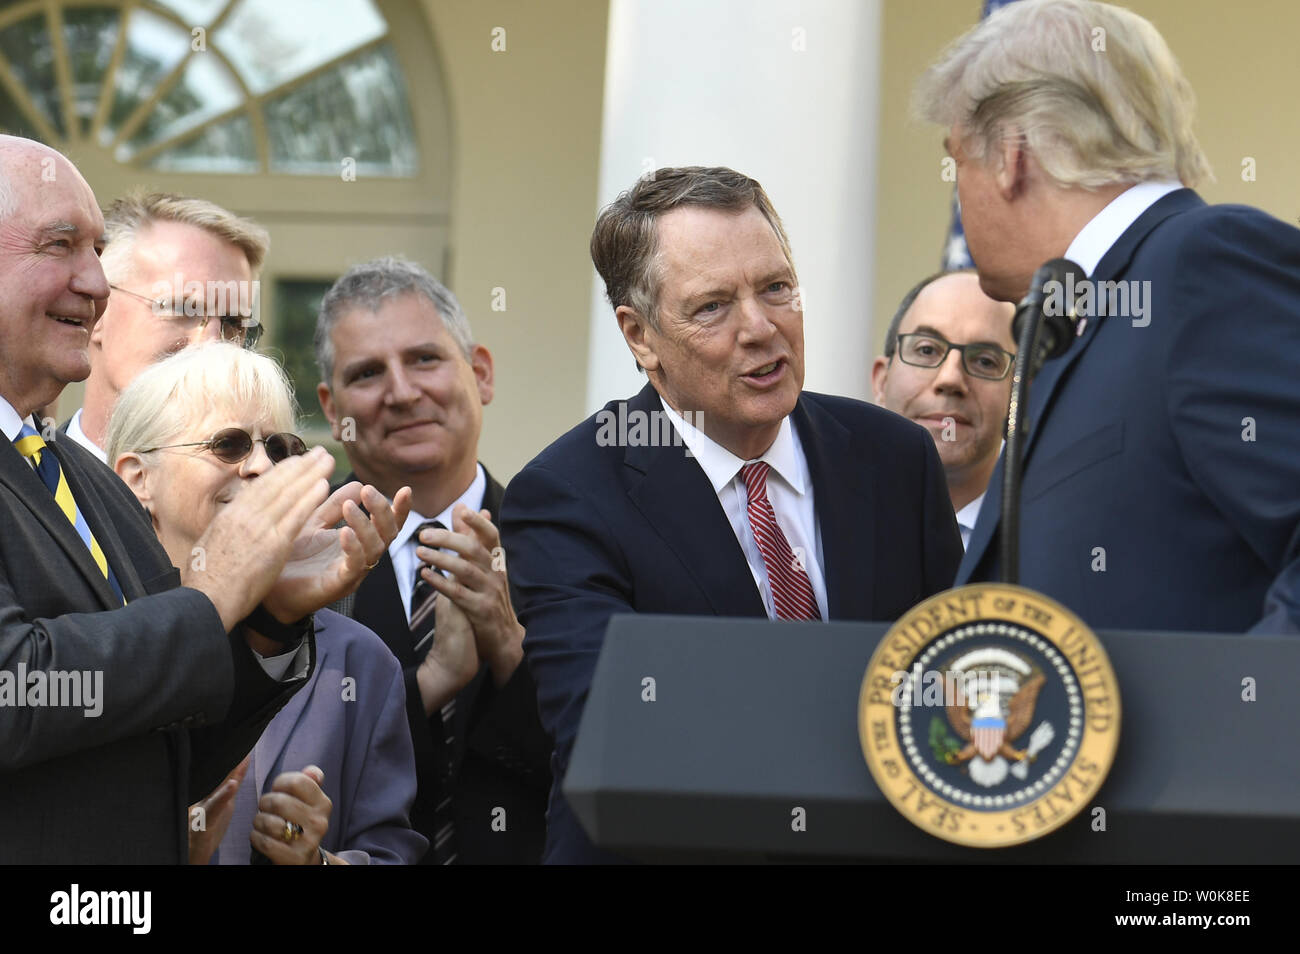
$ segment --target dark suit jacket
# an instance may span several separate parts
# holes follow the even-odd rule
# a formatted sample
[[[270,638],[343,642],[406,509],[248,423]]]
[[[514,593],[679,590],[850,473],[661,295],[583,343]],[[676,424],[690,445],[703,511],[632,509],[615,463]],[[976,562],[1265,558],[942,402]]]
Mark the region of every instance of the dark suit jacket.
[[[595,850],[573,817],[560,789],[609,618],[626,612],[765,617],[765,608],[740,544],[704,471],[682,446],[600,446],[595,415],[549,446],[510,483],[502,509],[502,529],[512,577],[524,601],[516,606],[527,629],[525,653],[537,684],[542,720],[556,741],[545,861],[561,863],[615,860]],[[891,620],[921,599],[949,587],[961,555],[961,545],[939,458],[927,431],[888,411],[854,400],[804,392],[791,415],[809,465],[821,536],[830,620]],[[627,403],[627,413],[662,411],[657,393],[649,384]],[[605,407],[617,415],[618,401]]]
[[[412,812],[412,827],[434,843],[434,808],[447,793],[453,797],[459,864],[537,864],[545,836],[546,794],[550,786],[549,761],[551,743],[538,718],[535,686],[527,666],[521,664],[506,685],[497,689],[486,663],[456,698],[452,751],[452,792],[446,793],[438,770],[446,757],[441,715],[425,716],[416,679],[418,664],[412,651],[410,632],[390,556],[386,551],[377,567],[366,576],[351,602],[338,608],[376,632],[400,662],[405,680],[407,714],[415,755],[419,791]],[[497,523],[503,490],[488,473],[483,506]],[[493,828],[494,810],[505,809],[505,831]]]
[[[1144,328],[1125,317],[1092,318],[1064,356],[1048,362],[1032,385],[1027,415],[1033,427],[1025,448],[1021,528],[1021,583],[1063,602],[1093,627],[1243,632],[1261,620],[1266,590],[1278,577],[1279,606],[1264,627],[1295,632],[1300,616],[1300,431],[1300,231],[1246,206],[1209,206],[1185,188],[1161,198],[1136,221],[1098,263],[1094,280],[1149,282],[1151,308]],[[959,581],[998,579],[999,464],[961,566]]]
[[[332,802],[329,827],[321,846],[352,864],[413,864],[426,852],[427,840],[409,826],[409,811],[416,792],[415,765],[406,715],[403,675],[396,659],[375,634],[357,622],[324,609],[315,614],[318,661],[310,680],[271,721],[254,748],[248,773],[236,797],[232,820],[212,863],[246,865],[250,862],[249,835],[260,795],[269,792],[276,776],[315,764],[324,771],[323,790]]]
[[[0,670],[101,671],[103,694],[101,715],[87,718],[82,707],[0,707],[0,863],[179,863],[187,860],[187,805],[210,791],[245,754],[274,713],[306,679],[274,684],[262,671],[239,635],[228,636],[212,603],[199,591],[185,588],[131,491],[107,468],[70,440],[51,441],[76,501],[122,586],[128,605],[122,606],[93,562],[87,548],[35,472],[7,439],[0,440]]]

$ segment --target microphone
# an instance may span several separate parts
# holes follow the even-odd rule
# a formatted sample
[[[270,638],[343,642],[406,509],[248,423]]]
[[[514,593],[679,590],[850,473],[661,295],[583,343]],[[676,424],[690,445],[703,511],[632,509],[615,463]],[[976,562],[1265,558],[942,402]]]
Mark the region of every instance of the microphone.
[[[1045,263],[1034,273],[1028,292],[1017,307],[1012,327],[1018,350],[1015,360],[1006,427],[1000,527],[1001,573],[1004,583],[1019,584],[1019,512],[1023,443],[1030,424],[1026,416],[1029,383],[1047,360],[1063,355],[1072,344],[1079,318],[1077,312],[1078,297],[1088,280],[1081,267],[1068,259],[1058,258]]]
[[[1029,346],[1028,377],[1035,376],[1045,361],[1063,355],[1076,336],[1078,296],[1088,279],[1082,268],[1071,260],[1059,258],[1043,263],[1034,274],[1027,293],[1017,306],[1012,324],[1012,336],[1021,349],[1025,349],[1024,333],[1035,317],[1039,323],[1036,339]]]

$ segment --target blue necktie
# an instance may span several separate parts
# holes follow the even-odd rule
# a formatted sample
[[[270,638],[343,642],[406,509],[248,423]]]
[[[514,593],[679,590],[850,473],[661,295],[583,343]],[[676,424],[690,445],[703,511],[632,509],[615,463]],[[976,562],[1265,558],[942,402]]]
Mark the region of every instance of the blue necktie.
[[[66,517],[70,521],[89,550],[93,560],[119,599],[125,602],[121,588],[99,544],[94,537],[84,517],[78,508],[67,481],[54,454],[46,453],[47,445],[41,437],[30,424],[24,422],[14,446],[22,455],[32,461],[38,474]]]

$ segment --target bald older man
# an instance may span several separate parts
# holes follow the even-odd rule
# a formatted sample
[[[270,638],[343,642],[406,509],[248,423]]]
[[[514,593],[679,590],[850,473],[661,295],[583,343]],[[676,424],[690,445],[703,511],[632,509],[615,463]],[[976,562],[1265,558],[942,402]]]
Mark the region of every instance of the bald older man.
[[[332,461],[322,449],[284,461],[225,506],[196,546],[196,559],[177,571],[160,545],[147,516],[122,481],[79,446],[43,430],[33,413],[90,372],[87,347],[110,293],[99,259],[104,224],[94,193],[63,155],[31,140],[0,136],[0,526],[0,863],[177,863],[188,859],[186,806],[213,788],[244,756],[276,709],[309,677],[314,645],[309,613],[354,584],[391,538],[395,514],[374,513],[374,526],[348,521],[356,540],[324,530],[337,516],[324,507]],[[289,557],[302,531],[314,532],[333,574],[296,573]],[[288,671],[274,679],[248,644],[253,629],[282,643]]]

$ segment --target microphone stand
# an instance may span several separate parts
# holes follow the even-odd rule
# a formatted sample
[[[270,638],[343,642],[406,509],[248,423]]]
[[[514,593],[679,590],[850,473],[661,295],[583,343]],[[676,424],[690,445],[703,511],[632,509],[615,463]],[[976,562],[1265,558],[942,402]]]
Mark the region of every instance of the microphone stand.
[[[1011,396],[1008,409],[1001,504],[1000,566],[1003,583],[1019,584],[1020,499],[1022,474],[1023,442],[1032,424],[1027,418],[1029,383],[1047,360],[1062,356],[1074,341],[1077,324],[1077,294],[1089,279],[1078,264],[1059,257],[1044,263],[1033,276],[1028,293],[1018,306],[1013,323],[1013,335],[1019,325],[1016,356],[1014,360]],[[1046,316],[1054,301],[1062,312]]]
[[[1041,308],[1033,308],[1028,315],[1017,343],[1017,353],[1014,361],[1011,395],[1008,411],[1001,501],[1000,562],[1002,581],[1013,585],[1019,583],[1019,537],[1021,481],[1021,462],[1023,453],[1022,434],[1028,431],[1029,423],[1025,416],[1030,378],[1037,368],[1030,368],[1035,342],[1043,317]]]

